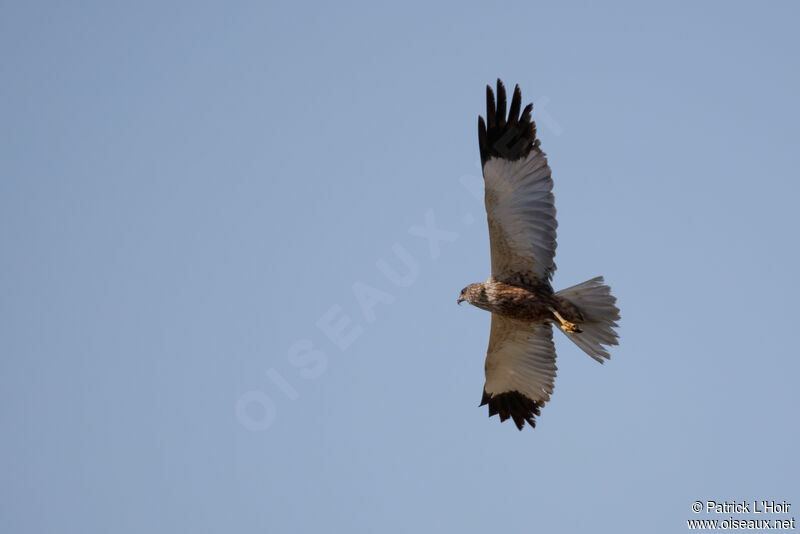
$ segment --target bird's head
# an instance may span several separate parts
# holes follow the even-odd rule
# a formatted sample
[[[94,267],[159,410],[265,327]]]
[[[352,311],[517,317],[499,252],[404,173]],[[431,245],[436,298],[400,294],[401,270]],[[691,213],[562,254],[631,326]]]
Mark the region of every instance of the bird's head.
[[[484,284],[480,283],[473,283],[462,289],[457,301],[459,305],[465,301],[475,306],[483,308],[488,305],[488,300]]]

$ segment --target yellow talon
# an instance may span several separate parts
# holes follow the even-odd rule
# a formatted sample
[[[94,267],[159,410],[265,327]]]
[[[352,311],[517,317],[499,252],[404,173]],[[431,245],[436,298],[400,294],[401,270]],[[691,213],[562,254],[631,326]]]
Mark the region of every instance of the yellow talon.
[[[565,320],[557,311],[553,309],[552,311],[555,317],[559,320],[560,324],[560,328],[566,333],[571,334],[581,333],[583,331],[576,324]]]
[[[575,324],[570,322],[566,322],[562,324],[561,323],[560,327],[564,332],[572,334],[580,333],[583,331]]]

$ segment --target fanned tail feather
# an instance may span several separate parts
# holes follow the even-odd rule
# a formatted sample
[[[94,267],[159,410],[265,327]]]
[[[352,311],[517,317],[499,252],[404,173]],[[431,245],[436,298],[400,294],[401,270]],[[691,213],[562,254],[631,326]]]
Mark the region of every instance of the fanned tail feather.
[[[603,276],[599,276],[579,284],[559,291],[555,295],[566,299],[578,307],[585,320],[579,324],[582,333],[569,334],[566,336],[591,357],[599,362],[604,364],[604,359],[610,359],[610,355],[604,346],[618,345],[618,336],[613,328],[618,326],[617,322],[620,318],[619,309],[615,306],[616,298],[610,294],[610,287],[604,284]]]

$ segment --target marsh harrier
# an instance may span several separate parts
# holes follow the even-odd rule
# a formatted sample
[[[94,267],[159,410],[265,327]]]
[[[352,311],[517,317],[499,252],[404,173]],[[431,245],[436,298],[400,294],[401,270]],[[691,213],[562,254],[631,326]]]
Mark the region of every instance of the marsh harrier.
[[[557,324],[567,337],[591,357],[601,363],[610,356],[605,347],[617,344],[616,323],[620,316],[615,299],[601,276],[555,293],[550,282],[555,269],[556,229],[557,225],[550,168],[536,136],[536,127],[531,117],[532,103],[521,110],[521,91],[516,85],[507,116],[505,86],[497,79],[497,102],[491,87],[487,86],[487,119],[478,119],[478,138],[485,188],[485,205],[488,219],[491,254],[491,275],[486,282],[472,284],[463,289],[458,299],[459,304],[464,301],[492,313],[490,334],[485,369],[486,378],[481,405],[488,405],[489,416],[499,414],[501,421],[511,418],[521,431],[526,421],[532,426],[553,391],[557,367],[551,324]]]

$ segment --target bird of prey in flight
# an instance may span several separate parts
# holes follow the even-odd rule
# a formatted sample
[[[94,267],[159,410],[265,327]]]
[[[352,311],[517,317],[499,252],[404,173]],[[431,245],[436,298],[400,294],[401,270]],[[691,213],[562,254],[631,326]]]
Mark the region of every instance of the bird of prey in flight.
[[[497,79],[497,101],[491,87],[486,86],[487,117],[478,119],[478,138],[485,188],[485,205],[489,226],[491,257],[491,275],[486,282],[470,284],[460,292],[458,303],[465,301],[491,313],[491,328],[485,367],[486,378],[481,405],[488,405],[489,416],[499,414],[501,421],[511,418],[521,431],[526,421],[535,428],[535,418],[552,394],[557,367],[551,325],[555,323],[566,336],[591,357],[601,363],[610,356],[605,347],[617,344],[616,321],[620,318],[615,299],[601,276],[554,293],[550,281],[555,270],[556,229],[557,225],[550,168],[536,136],[536,127],[531,117],[532,103],[521,110],[521,94],[519,86],[515,87],[507,115],[505,86]]]

